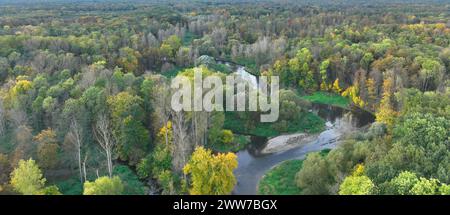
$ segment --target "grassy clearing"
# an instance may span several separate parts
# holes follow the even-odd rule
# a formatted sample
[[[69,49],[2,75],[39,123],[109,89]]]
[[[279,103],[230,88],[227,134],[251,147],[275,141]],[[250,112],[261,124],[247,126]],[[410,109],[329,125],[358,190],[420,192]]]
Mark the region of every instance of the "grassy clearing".
[[[297,173],[301,170],[304,160],[289,160],[280,164],[267,172],[262,178],[259,183],[258,190],[258,194],[269,195],[296,195],[301,194],[301,190],[296,184],[295,178]],[[320,152],[321,156],[326,156],[330,151],[329,149],[325,149]]]
[[[259,183],[258,189],[258,193],[268,195],[268,194],[287,195],[291,195],[300,194],[301,190],[296,184],[295,180],[295,176],[297,172],[301,169],[303,164],[303,160],[289,160],[282,163],[271,170],[265,174]]]
[[[324,126],[324,120],[318,116],[312,113],[298,113],[302,115],[299,120],[293,121],[285,121],[286,124],[280,125],[281,122],[269,123],[262,123],[257,120],[246,120],[239,118],[236,112],[226,112],[225,116],[224,128],[232,130],[234,133],[251,135],[255,136],[264,137],[272,137],[287,133],[305,132],[310,133],[317,133],[323,130]]]
[[[315,92],[313,94],[301,97],[302,98],[308,100],[313,103],[319,103],[323,104],[339,106],[340,107],[347,108],[349,104],[349,103],[348,99],[337,94],[325,92]]]

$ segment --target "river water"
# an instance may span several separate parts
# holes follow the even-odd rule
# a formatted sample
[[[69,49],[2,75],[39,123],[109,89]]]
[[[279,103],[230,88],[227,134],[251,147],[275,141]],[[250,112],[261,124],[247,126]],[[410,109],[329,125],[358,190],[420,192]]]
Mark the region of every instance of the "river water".
[[[352,111],[337,107],[325,105],[315,104],[312,111],[316,113],[326,120],[326,129],[318,135],[315,140],[304,145],[282,152],[262,155],[260,152],[264,147],[266,139],[253,137],[250,147],[237,153],[238,159],[238,167],[234,172],[237,179],[237,184],[233,190],[233,194],[242,195],[253,195],[257,193],[257,184],[261,177],[270,169],[274,166],[284,161],[294,159],[304,159],[307,154],[311,152],[320,151],[327,148],[331,149],[335,147],[340,137],[345,133],[356,130],[373,122],[374,118],[372,114],[362,111]]]

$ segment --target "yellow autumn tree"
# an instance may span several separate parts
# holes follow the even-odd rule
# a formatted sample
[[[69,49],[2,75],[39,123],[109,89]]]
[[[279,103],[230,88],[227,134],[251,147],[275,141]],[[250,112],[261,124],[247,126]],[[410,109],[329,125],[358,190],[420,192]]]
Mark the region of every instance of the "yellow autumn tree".
[[[354,104],[359,107],[363,107],[365,106],[365,102],[363,101],[359,95],[359,87],[356,85],[348,87],[346,90],[343,91],[341,95],[345,97],[350,98],[353,103]]]
[[[230,194],[236,183],[236,179],[232,171],[238,166],[237,157],[234,153],[220,153],[214,156],[211,151],[198,146],[192,155],[190,160],[183,169],[185,174],[190,174],[191,178],[191,183],[190,194],[195,195],[219,195]]]
[[[170,120],[162,127],[161,127],[157,135],[158,139],[160,143],[164,143],[166,146],[171,147],[171,143],[173,142],[173,136],[172,123]]]
[[[32,88],[32,83],[30,81],[26,80],[18,80],[15,85],[12,89],[12,94],[15,95],[26,92]]]
[[[332,89],[335,93],[340,94],[342,91],[342,89],[339,84],[339,79],[336,79],[333,84]]]
[[[349,176],[347,176],[341,184],[339,188],[339,194],[342,195],[368,195],[372,194],[375,187],[374,183],[372,182],[370,178],[365,175],[364,174],[364,166],[360,164],[358,164],[355,168],[354,172]]]
[[[26,76],[18,76],[16,79],[15,85],[10,89],[9,94],[9,95],[11,99],[16,98],[19,94],[23,94],[32,89],[33,85],[31,81],[27,80],[29,78]]]
[[[393,108],[391,100],[392,100],[392,94],[393,94],[392,90],[393,82],[391,78],[388,78],[383,81],[383,91],[382,98],[380,104],[380,106],[376,114],[376,121],[384,123],[390,128],[393,126],[395,118],[396,118],[398,114]]]
[[[323,91],[328,91],[329,88],[325,82],[322,82],[320,85],[320,90]]]

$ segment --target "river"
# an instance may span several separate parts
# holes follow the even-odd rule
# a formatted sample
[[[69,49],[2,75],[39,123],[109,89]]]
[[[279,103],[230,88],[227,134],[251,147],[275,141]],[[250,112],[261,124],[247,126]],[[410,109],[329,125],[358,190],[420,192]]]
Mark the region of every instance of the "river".
[[[257,193],[257,186],[260,179],[267,171],[276,165],[284,161],[294,159],[304,159],[307,154],[311,152],[320,151],[324,149],[331,149],[335,147],[338,142],[340,137],[345,133],[359,129],[373,122],[374,118],[371,114],[363,111],[352,111],[337,107],[325,105],[315,104],[312,111],[316,112],[320,116],[326,120],[326,129],[318,135],[315,140],[304,145],[286,151],[270,154],[262,155],[260,152],[264,147],[266,140],[259,138],[253,138],[250,147],[237,153],[238,159],[238,167],[234,172],[237,179],[237,184],[233,190],[233,194],[240,195],[253,195]]]
[[[312,141],[306,144],[281,152],[269,154],[262,154],[261,151],[266,146],[267,138],[252,137],[252,142],[247,149],[237,152],[238,160],[238,167],[234,172],[237,179],[237,183],[232,193],[238,195],[252,195],[257,194],[257,186],[260,179],[268,170],[284,161],[294,159],[304,159],[308,153],[336,147],[340,137],[344,134],[361,128],[368,125],[374,121],[374,116],[371,114],[362,110],[350,110],[334,106],[318,104],[313,104],[312,111],[321,117],[326,120],[326,129],[322,132]],[[246,71],[244,66],[233,63],[235,71],[234,73],[252,84],[254,88],[258,88],[258,78]],[[230,62],[222,61],[217,62],[230,66]]]

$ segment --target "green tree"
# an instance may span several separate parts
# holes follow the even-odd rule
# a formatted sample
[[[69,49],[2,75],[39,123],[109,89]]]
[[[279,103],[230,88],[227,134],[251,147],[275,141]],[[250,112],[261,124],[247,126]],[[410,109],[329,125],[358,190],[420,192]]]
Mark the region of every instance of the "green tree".
[[[312,60],[312,55],[308,49],[306,48],[302,48],[297,52],[296,56],[289,61],[289,67],[291,71],[292,75],[292,76],[298,84],[298,86],[304,90],[310,91],[315,90],[314,74],[310,67],[310,64]]]
[[[173,35],[165,39],[161,45],[160,50],[163,55],[172,59],[174,59],[178,50],[179,50],[182,44],[181,45],[181,40],[178,36],[174,35]]]
[[[44,186],[46,180],[43,176],[41,171],[37,165],[34,160],[30,159],[26,161],[24,160],[20,160],[17,168],[15,168],[11,174],[11,180],[10,182],[15,191],[26,195],[30,195],[35,194],[41,190]]]
[[[89,118],[94,120],[96,116],[101,112],[105,111],[105,107],[107,107],[106,97],[107,99],[107,97],[104,89],[100,87],[90,87],[84,91],[80,99],[80,101],[85,107],[88,113]]]
[[[123,120],[121,130],[119,136],[119,142],[118,147],[119,157],[124,160],[128,160],[130,164],[134,165],[138,163],[140,159],[144,158],[148,148],[150,141],[149,137],[149,133],[141,123],[130,116]]]
[[[223,125],[225,118],[224,112],[218,111],[214,111],[210,113],[208,118],[209,118],[208,122],[209,124],[207,128],[208,129],[207,133],[208,137],[208,143],[212,145],[217,144],[219,144],[223,143],[223,139],[224,135],[223,130]]]
[[[433,195],[438,194],[439,185],[439,181],[436,179],[432,179],[420,178],[418,182],[411,188],[411,194],[418,195]]]
[[[292,120],[300,120],[302,113],[310,107],[310,103],[307,101],[300,98],[296,93],[291,90],[289,90],[281,89],[279,95],[280,93],[280,115],[279,120],[283,120],[287,121]]]
[[[117,128],[121,124],[123,120],[129,116],[133,117],[133,118],[138,120],[142,119],[144,113],[141,106],[143,100],[138,96],[133,95],[128,92],[121,92],[116,95],[112,96],[108,98],[107,102],[110,108],[113,121]]]
[[[291,76],[289,67],[288,62],[286,59],[281,59],[283,60],[278,60],[274,63],[272,71],[271,69],[272,75],[276,75],[280,77],[280,82],[281,86],[288,87],[292,85],[293,83],[293,77]]]
[[[234,136],[232,131],[230,130],[225,129],[223,130],[222,131],[221,140],[223,144],[229,144],[233,142]]]
[[[448,140],[450,133],[450,122],[443,117],[437,117],[430,114],[412,113],[402,117],[402,121],[395,126],[393,134],[397,138],[404,144],[411,144],[422,147],[429,150],[430,153],[437,145],[445,145]]]
[[[327,91],[329,87],[328,74],[328,70],[330,62],[328,59],[324,61],[320,64],[320,73],[321,81],[320,90]]]
[[[7,155],[2,153],[0,153],[0,184],[7,183],[7,182],[9,178],[9,174],[11,173],[11,166]]]
[[[155,177],[159,177],[162,172],[167,170],[171,170],[172,164],[172,157],[173,137],[172,122],[168,121],[165,126],[162,127],[157,134],[156,142],[156,146],[151,154],[147,155],[146,157],[141,160],[137,166],[137,170],[138,174],[141,178],[146,178],[151,176]]]
[[[143,101],[144,111],[147,113],[150,113],[152,109],[151,101],[153,100],[152,96],[154,85],[154,81],[150,78],[146,78],[142,83],[141,85],[140,92],[142,96]],[[151,114],[147,114],[149,115]]]
[[[390,181],[390,185],[393,189],[393,191],[397,194],[404,195],[408,195],[413,194],[410,192],[412,188],[419,180],[416,175],[417,174],[407,171],[403,171],[396,177]]]
[[[177,190],[175,182],[175,176],[172,171],[168,170],[164,170],[159,174],[157,179],[163,190],[163,193],[161,194],[171,195],[176,194]]]
[[[135,165],[144,157],[150,142],[149,136],[150,137],[149,133],[142,124],[141,120],[144,114],[141,105],[143,100],[138,96],[134,96],[127,92],[122,92],[107,99],[111,112],[114,130],[114,134],[118,142],[117,146],[119,157],[124,160],[128,160],[131,164]]]
[[[388,183],[388,187],[392,193],[396,194],[405,195],[425,195],[448,194],[448,185],[439,182],[439,180],[433,178],[429,179],[422,177],[419,178],[415,173],[407,171],[402,171],[398,176],[393,179]]]
[[[305,160],[302,168],[296,175],[296,180],[297,186],[303,190],[302,194],[310,195],[313,194],[329,194],[331,185],[333,182],[333,178],[331,177],[328,163],[326,159],[318,153],[310,153]]]
[[[62,195],[61,192],[60,192],[58,187],[54,185],[50,186],[44,188],[40,190],[35,194],[39,195]]]
[[[114,167],[114,169],[113,174],[121,179],[123,183],[124,187],[122,194],[127,195],[144,195],[146,190],[144,186],[143,182],[140,181],[136,175],[128,166],[124,165],[118,165]]]
[[[170,148],[162,144],[158,144],[153,152],[151,156],[151,170],[152,174],[156,177],[166,170],[170,170],[172,166],[172,158]]]
[[[134,73],[138,72],[139,60],[141,58],[141,54],[137,51],[133,49],[128,47],[124,47],[119,50],[119,57],[117,61],[117,63],[120,67],[124,68],[124,71],[128,73]]]
[[[429,89],[430,85],[435,87],[436,81],[444,74],[445,68],[446,67],[442,66],[440,62],[436,60],[419,56],[419,57],[415,58],[414,60],[415,62],[420,64],[421,65],[421,69],[419,73],[422,80],[422,84],[421,88],[424,92],[425,91]]]
[[[371,54],[373,53],[367,52],[369,53],[365,53],[360,62],[361,67],[367,71],[369,71],[370,64],[371,64],[374,59],[373,55]]]
[[[450,185],[444,184],[443,183],[439,189],[439,192],[443,195],[450,195]]]

